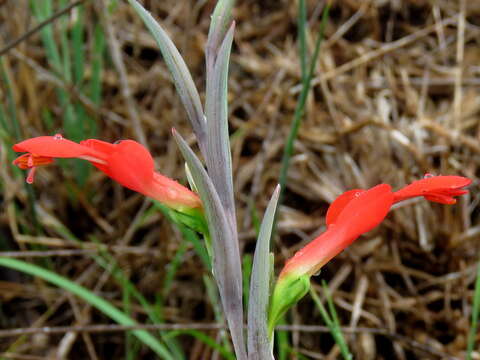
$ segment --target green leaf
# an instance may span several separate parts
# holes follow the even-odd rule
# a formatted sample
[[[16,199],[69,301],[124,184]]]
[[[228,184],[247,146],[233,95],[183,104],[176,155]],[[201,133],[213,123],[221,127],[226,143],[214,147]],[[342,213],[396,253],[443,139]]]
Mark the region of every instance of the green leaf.
[[[212,15],[211,25],[210,25],[207,43],[206,53],[207,63],[207,68],[215,62],[217,50],[222,42],[231,24],[232,20],[232,11],[235,1],[233,0],[219,0]]]
[[[277,186],[268,205],[261,225],[254,256],[251,280],[250,285],[250,294],[248,310],[248,348],[249,360],[262,360],[273,359],[270,341],[268,333],[267,319],[270,291],[270,257],[269,252],[270,246],[270,242],[280,189],[281,187]]]
[[[239,250],[236,234],[233,233],[220,199],[210,178],[201,163],[185,141],[174,129],[173,135],[188,166],[199,193],[205,212],[212,241],[213,254],[213,268],[226,318],[228,323],[238,360],[243,360],[247,359],[245,348],[243,332],[242,282],[242,277]]]
[[[205,133],[205,120],[199,94],[192,77],[182,57],[172,41],[165,31],[147,10],[143,8],[141,4],[135,0],[128,0],[131,5],[144,22],[156,41],[159,47],[168,68],[173,78],[174,83],[184,106],[198,141],[200,148],[204,155]]]
[[[227,91],[229,58],[233,37],[234,25],[232,24],[219,50],[218,57],[212,70],[207,72],[206,106],[207,130],[207,152],[205,157],[209,175],[215,187],[232,229],[232,233],[236,234],[236,222],[234,198],[231,157],[228,127],[228,106],[227,101],[228,89]]]

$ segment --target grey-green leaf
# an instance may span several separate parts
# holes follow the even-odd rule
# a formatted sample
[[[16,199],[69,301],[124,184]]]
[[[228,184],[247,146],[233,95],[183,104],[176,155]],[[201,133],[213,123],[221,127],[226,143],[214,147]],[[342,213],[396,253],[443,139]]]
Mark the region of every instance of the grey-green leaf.
[[[211,71],[207,71],[206,111],[207,125],[207,146],[206,161],[209,175],[220,198],[222,204],[227,214],[229,222],[233,232],[236,233],[236,222],[234,198],[230,144],[228,126],[228,73],[230,52],[233,40],[234,22],[226,35],[219,49],[216,61]]]
[[[205,120],[202,106],[199,94],[191,75],[182,57],[172,41],[165,31],[147,10],[136,0],[128,0],[131,5],[144,22],[147,27],[155,39],[158,45],[173,79],[175,85],[192,126],[203,154],[205,154]]]
[[[219,0],[212,15],[211,25],[210,25],[207,43],[206,55],[207,59],[207,66],[214,63],[217,51],[225,36],[231,24],[232,20],[232,10],[234,6],[235,0]]]
[[[248,307],[248,350],[249,360],[262,360],[273,359],[272,351],[268,333],[267,319],[270,291],[270,254],[269,256],[270,242],[280,190],[279,184],[273,194],[265,212],[261,226],[255,250],[250,286],[250,295]]]
[[[243,329],[242,280],[242,276],[238,243],[236,239],[236,234],[232,230],[219,197],[211,180],[197,157],[182,137],[174,130],[173,135],[184,158],[187,163],[203,204],[211,237],[213,250],[213,270],[218,285],[222,303],[229,327],[236,354],[238,360],[247,360],[244,340]]]

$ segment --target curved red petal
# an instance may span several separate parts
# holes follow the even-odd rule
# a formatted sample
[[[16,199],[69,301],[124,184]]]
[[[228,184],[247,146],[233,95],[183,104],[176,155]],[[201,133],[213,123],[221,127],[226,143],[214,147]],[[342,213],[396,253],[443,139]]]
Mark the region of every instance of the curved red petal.
[[[99,163],[95,162],[91,162],[92,166],[93,165],[108,176],[111,177],[108,163],[108,159],[116,150],[116,144],[114,144],[100,140],[96,139],[88,139],[80,142],[80,144],[89,148],[97,152],[102,153],[107,162],[106,164]]]
[[[445,195],[450,194],[451,196],[462,195],[456,192],[459,189],[467,186],[472,182],[469,178],[458,176],[434,176],[430,177],[427,177],[423,179],[415,181],[394,193],[394,201],[397,202],[413,197],[431,195],[441,193]]]
[[[344,209],[339,215],[335,223],[330,226],[345,228],[347,233],[346,238],[351,242],[362,234],[371,230],[378,225],[384,219],[393,203],[394,197],[389,184],[380,184],[360,194],[349,202]]]
[[[133,140],[124,140],[119,143],[114,145],[115,149],[110,155],[107,161],[108,165],[108,170],[107,174],[122,185],[130,189],[144,194],[148,193],[153,181],[153,174],[154,164],[153,159],[149,152],[144,146]]]
[[[336,220],[347,204],[361,193],[366,191],[362,189],[353,189],[343,193],[334,200],[329,207],[327,211],[326,218],[326,222],[327,226],[332,224],[336,222]]]
[[[87,155],[97,157],[99,153],[85,146],[76,143],[76,142],[66,139],[59,135],[53,136],[40,136],[25,140],[16,144],[12,147],[14,151],[21,152],[28,152],[35,155],[56,158],[72,158]]]
[[[53,136],[42,136],[28,139],[16,144],[12,147],[15,152],[28,152],[40,156],[56,158],[72,158],[87,155],[96,156],[97,154],[87,147],[74,142],[57,135]]]
[[[291,273],[298,275],[307,274],[311,275],[315,273],[325,264],[331,259],[342,251],[362,234],[371,230],[375,227],[380,224],[387,214],[393,202],[393,194],[389,185],[385,184],[380,184],[368,190],[359,193],[348,201],[338,216],[335,222],[328,227],[327,231],[322,234],[296,253],[292,258],[288,260],[280,275],[281,276]],[[351,194],[344,196],[348,198]],[[351,193],[355,195],[355,190]]]

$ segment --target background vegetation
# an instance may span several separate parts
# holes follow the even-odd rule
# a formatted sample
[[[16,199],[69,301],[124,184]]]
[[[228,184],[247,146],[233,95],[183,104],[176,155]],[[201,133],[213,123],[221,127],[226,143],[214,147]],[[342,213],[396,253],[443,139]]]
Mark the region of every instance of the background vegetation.
[[[294,150],[274,245],[276,268],[324,228],[324,214],[330,202],[345,190],[386,182],[397,188],[427,174],[461,174],[474,179],[470,194],[449,207],[413,200],[398,207],[377,230],[369,233],[326,266],[316,281],[320,299],[305,297],[288,316],[283,331],[278,333],[278,359],[335,359],[341,355],[315,304],[326,300],[320,279],[326,280],[347,344],[357,359],[465,359],[480,245],[478,178],[480,161],[480,43],[480,4],[474,1],[419,0],[336,0],[332,4],[315,76]],[[25,174],[11,166],[11,145],[28,137],[59,133],[75,141],[93,137],[109,141],[130,138],[147,143],[161,172],[185,183],[183,162],[169,130],[174,126],[184,135],[192,132],[154,40],[125,1],[8,0],[0,2],[0,203],[0,248],[5,256],[27,260],[88,288],[142,324],[159,323],[158,343],[174,359],[200,359],[233,358],[223,330],[221,310],[202,245],[192,232],[175,226],[145,198],[115,184],[82,161],[58,161],[59,165],[39,170],[34,186],[24,184]],[[238,222],[245,267],[248,274],[258,221],[279,178],[281,158],[302,83],[297,36],[298,2],[286,0],[238,0],[234,13],[237,23],[230,75],[230,123]],[[146,359],[155,357],[131,333],[62,288],[53,287],[39,278],[0,268],[0,350],[4,359]],[[166,28],[189,65],[199,89],[204,89],[204,47],[214,0],[147,0],[142,2]],[[313,51],[324,2],[307,0],[307,47]],[[480,359],[480,352],[470,351],[470,357]],[[49,24],[27,34],[45,21]]]

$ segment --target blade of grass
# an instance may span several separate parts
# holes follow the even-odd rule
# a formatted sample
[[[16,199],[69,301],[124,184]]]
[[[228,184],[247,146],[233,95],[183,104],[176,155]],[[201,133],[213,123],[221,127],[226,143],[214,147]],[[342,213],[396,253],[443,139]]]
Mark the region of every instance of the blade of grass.
[[[325,7],[323,13],[318,36],[315,44],[315,48],[312,57],[307,66],[307,52],[304,38],[306,29],[305,0],[299,1],[299,29],[301,41],[300,54],[301,64],[306,67],[302,69],[302,74],[306,74],[302,78],[302,86],[300,94],[295,107],[294,115],[284,149],[279,178],[279,183],[281,187],[281,191],[279,203],[281,204],[283,199],[283,195],[286,189],[288,171],[295,141],[297,137],[300,125],[304,115],[306,102],[311,86],[311,81],[315,72],[317,62],[320,51],[320,46],[324,37],[324,33],[329,14],[330,3],[328,1]]]
[[[466,360],[472,360],[472,353],[474,349],[476,336],[477,336],[477,330],[479,321],[480,309],[480,260],[477,266],[477,272],[475,284],[474,296],[472,310],[471,324],[467,342],[467,349]]]
[[[278,360],[286,360],[288,359],[289,349],[291,349],[291,346],[289,342],[289,331],[277,330],[275,332],[276,349],[277,347]],[[286,325],[287,323],[285,319],[285,317],[284,317],[277,323],[280,325]]]
[[[306,5],[305,0],[300,0],[298,8],[298,23],[299,45],[299,52],[301,72],[301,76],[302,84],[305,80],[306,82],[307,70],[308,56],[306,40],[307,24],[307,9]]]
[[[134,338],[131,332],[127,331],[125,334],[125,342],[124,346],[125,350],[125,360],[135,360],[135,350],[136,346]],[[122,284],[122,298],[123,310],[127,316],[131,316],[132,312],[131,292],[128,287]]]
[[[93,49],[91,57],[92,76],[90,82],[90,98],[95,105],[100,105],[101,101],[102,87],[102,77],[104,62],[104,56],[106,44],[105,37],[101,27],[98,23],[95,27],[94,32]]]
[[[77,284],[66,278],[46,269],[15,259],[0,257],[0,265],[12,269],[40,278],[57,286],[71,293],[76,295],[109,317],[116,322],[123,325],[134,325],[138,324],[134,320],[105,300],[84,287]],[[131,331],[136,337],[157,354],[160,358],[170,360],[175,360],[164,345],[156,338],[146,331],[138,329]]]
[[[332,336],[339,347],[343,358],[346,360],[352,360],[353,356],[349,350],[342,332],[340,323],[334,306],[333,301],[329,292],[328,287],[324,281],[322,284],[325,294],[327,301],[328,309],[330,310],[327,311],[321,301],[313,287],[310,287],[310,293],[314,302],[318,309],[324,321],[329,329]]]
[[[249,296],[249,292],[250,282],[251,272],[253,264],[253,258],[251,254],[244,254],[242,258],[242,272],[243,278],[242,276],[243,282],[243,297],[245,306],[244,311],[247,312],[248,308]]]
[[[121,287],[123,291],[127,291],[136,299],[147,315],[152,323],[156,324],[160,324],[164,322],[159,309],[153,305],[140,293],[136,287],[128,278],[118,264],[116,259],[104,248],[102,243],[95,236],[90,236],[89,240],[97,245],[100,251],[98,255],[91,255],[99,266],[108,271],[116,282]],[[85,244],[73,235],[69,229],[56,219],[42,210],[39,210],[41,217],[43,227],[51,229],[63,237],[78,244]],[[178,360],[184,359],[184,356],[180,349],[177,345],[167,338],[165,332],[159,332],[160,336],[165,343],[175,359]],[[145,211],[144,217],[141,221],[147,220],[148,216],[152,215],[158,210],[152,206],[151,211]]]

